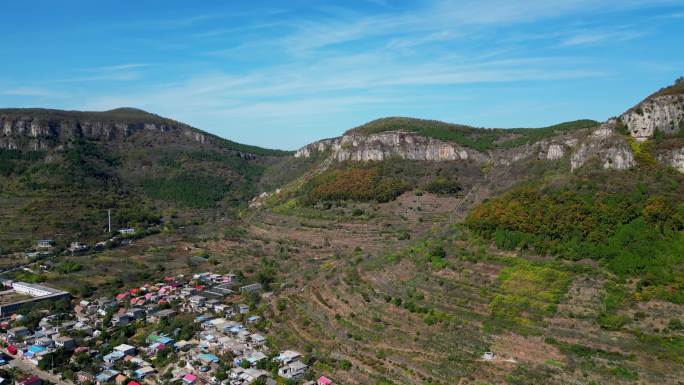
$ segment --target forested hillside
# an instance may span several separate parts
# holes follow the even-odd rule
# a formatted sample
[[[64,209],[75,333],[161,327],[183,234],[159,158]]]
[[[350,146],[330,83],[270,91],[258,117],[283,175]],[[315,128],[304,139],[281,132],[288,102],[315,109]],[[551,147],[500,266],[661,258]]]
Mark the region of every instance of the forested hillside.
[[[71,241],[102,240],[107,223],[107,210],[112,209],[113,225],[119,227],[131,226],[142,230],[162,223],[162,219],[183,218],[212,218],[214,210],[222,209],[229,217],[258,192],[258,184],[265,169],[287,156],[287,152],[244,145],[222,139],[178,122],[134,109],[127,108],[103,112],[83,112],[31,109],[0,110],[5,129],[0,137],[0,248],[3,253],[27,249],[38,238],[56,239],[61,246]]]

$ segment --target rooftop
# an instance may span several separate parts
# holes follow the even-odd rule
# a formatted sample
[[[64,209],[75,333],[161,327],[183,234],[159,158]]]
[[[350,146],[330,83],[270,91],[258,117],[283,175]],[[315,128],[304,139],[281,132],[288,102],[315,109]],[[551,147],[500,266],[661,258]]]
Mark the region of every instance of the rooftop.
[[[21,301],[28,300],[32,298],[31,296],[19,293],[13,290],[6,290],[0,292],[0,306],[1,306]]]

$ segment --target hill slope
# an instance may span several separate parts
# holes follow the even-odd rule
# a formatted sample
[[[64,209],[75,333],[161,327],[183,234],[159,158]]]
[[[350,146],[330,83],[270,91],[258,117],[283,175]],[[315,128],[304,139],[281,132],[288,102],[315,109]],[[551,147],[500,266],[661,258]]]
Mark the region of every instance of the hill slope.
[[[684,261],[684,175],[684,141],[679,131],[654,130],[652,136],[640,137],[622,117],[597,125],[566,125],[534,133],[475,129],[435,122],[389,119],[301,148],[294,157],[246,156],[176,140],[169,146],[129,144],[127,139],[104,147],[99,140],[67,141],[67,147],[47,151],[44,159],[34,160],[37,153],[22,151],[11,162],[20,168],[9,177],[26,189],[34,182],[39,194],[51,193],[40,181],[81,176],[90,183],[111,182],[112,191],[122,191],[121,202],[132,202],[129,212],[138,216],[148,208],[170,210],[166,219],[190,214],[198,225],[145,238],[130,247],[62,259],[83,265],[77,272],[47,271],[42,277],[61,287],[97,286],[97,292],[117,293],[152,279],[174,272],[192,273],[202,271],[231,272],[269,287],[272,297],[247,295],[237,301],[254,305],[253,312],[269,320],[264,332],[275,350],[294,347],[305,353],[315,375],[323,374],[345,384],[655,384],[679,384],[684,376]],[[268,194],[230,223],[221,221],[231,201],[212,198],[233,194],[232,186],[246,186],[245,194],[255,191],[255,184],[280,191]],[[200,195],[190,188],[222,185],[187,178],[236,178],[228,191],[203,189]],[[42,174],[30,169],[55,157],[59,165]],[[472,140],[486,138],[487,149],[478,149],[459,139],[461,134]],[[665,109],[677,112],[678,99],[657,101]],[[70,182],[73,203],[88,196]],[[168,156],[150,155],[150,148],[163,152],[169,147]],[[205,196],[200,202],[182,202],[187,197]],[[493,360],[482,359],[487,351],[494,352]],[[658,93],[640,104],[645,105],[660,97]],[[202,208],[202,202],[215,203],[215,208]],[[139,131],[128,138],[147,136]],[[521,144],[505,144],[520,138]]]
[[[318,361],[317,369],[346,384],[625,384],[642,383],[679,384],[684,375],[684,296],[684,143],[682,131],[670,128],[682,124],[681,87],[674,86],[652,95],[619,117],[602,124],[543,130],[538,134],[512,131],[486,130],[444,123],[403,118],[382,119],[299,149],[295,159],[315,161],[315,171],[268,197],[247,221],[255,244],[282,267],[279,281],[298,290],[282,290],[267,311],[276,326],[273,339],[309,349]],[[204,243],[209,250],[225,248],[224,240]],[[496,353],[491,362],[482,358],[485,351]],[[509,146],[505,143],[523,137],[522,143]]]
[[[289,152],[244,145],[226,140],[181,123],[136,109],[122,108],[103,112],[87,112],[38,109],[0,109],[0,222],[0,251],[22,250],[37,238],[53,238],[60,242],[95,239],[103,232],[106,221],[106,209],[113,208],[114,226],[135,226],[141,228],[156,224],[164,214],[185,217],[206,213],[213,217],[213,210],[219,207],[226,211],[238,207],[255,194],[260,176],[267,167],[282,160]]]

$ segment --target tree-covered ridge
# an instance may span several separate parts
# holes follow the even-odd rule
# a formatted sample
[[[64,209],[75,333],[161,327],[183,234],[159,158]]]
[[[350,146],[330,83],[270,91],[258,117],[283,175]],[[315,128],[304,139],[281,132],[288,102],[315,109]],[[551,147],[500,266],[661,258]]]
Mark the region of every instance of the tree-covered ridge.
[[[540,128],[524,128],[498,129],[477,128],[464,125],[454,124],[433,120],[428,120],[400,117],[390,117],[376,120],[353,129],[347,132],[349,134],[368,135],[391,131],[405,131],[440,140],[454,142],[466,147],[482,151],[500,148],[511,148],[534,142],[549,137],[580,129],[595,127],[600,123],[592,120],[577,120]]]
[[[684,204],[678,184],[673,178],[671,188],[649,188],[642,184],[635,184],[633,191],[612,191],[591,189],[567,188],[544,190],[537,188],[521,188],[508,192],[477,207],[469,215],[465,223],[473,230],[485,238],[492,239],[500,249],[528,249],[537,253],[557,255],[569,259],[577,260],[585,258],[598,260],[620,278],[639,277],[643,295],[656,296],[680,302],[684,301],[684,297],[679,293],[684,285],[684,272],[681,267],[684,260]]]
[[[678,77],[672,85],[663,88],[658,91],[649,97],[671,95],[684,95],[684,77]]]

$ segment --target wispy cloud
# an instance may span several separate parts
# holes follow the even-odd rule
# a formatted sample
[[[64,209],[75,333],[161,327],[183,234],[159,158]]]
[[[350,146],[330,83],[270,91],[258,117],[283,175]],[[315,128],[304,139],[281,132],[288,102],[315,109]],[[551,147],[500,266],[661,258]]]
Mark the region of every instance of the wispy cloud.
[[[153,64],[145,63],[127,63],[125,64],[121,64],[105,66],[96,67],[88,68],[83,69],[83,71],[92,72],[110,72],[127,70],[140,68],[149,67]]]
[[[598,43],[607,42],[614,43],[627,41],[644,36],[646,33],[645,31],[629,30],[624,31],[587,31],[578,33],[563,39],[560,44],[562,46],[566,46],[593,45]]]
[[[54,92],[43,88],[29,87],[18,87],[14,88],[6,89],[0,91],[0,94],[10,96],[19,96],[42,97],[54,96],[58,95]]]
[[[142,77],[141,69],[152,66],[152,64],[146,63],[127,63],[123,64],[119,64],[85,68],[76,70],[80,74],[51,80],[54,82],[61,83],[73,83],[99,81],[128,81],[137,80]]]
[[[499,89],[531,86],[552,87],[566,80],[613,78],[616,68],[601,62],[602,57],[583,57],[594,48],[635,41],[657,35],[661,24],[674,25],[681,16],[681,8],[660,9],[661,16],[676,20],[642,28],[642,19],[622,19],[627,12],[648,14],[652,21],[656,16],[655,7],[673,7],[683,0],[519,0],[425,0],[418,2],[368,0],[360,7],[294,1],[285,9],[245,3],[227,6],[215,12],[184,15],[177,12],[166,18],[141,19],[109,25],[108,29],[124,31],[117,47],[122,62],[85,61],[83,68],[66,69],[48,81],[46,86],[80,96],[72,98],[71,109],[108,109],[123,106],[137,106],[219,132],[234,121],[246,126],[277,127],[284,121],[288,123],[334,121],[368,110],[395,111],[401,107],[441,105],[451,111],[450,104],[468,95],[465,89]],[[2,95],[48,96],[50,91],[31,87],[30,83],[8,83],[17,87],[2,90]],[[485,108],[472,116],[486,116],[489,110]],[[140,56],[136,49],[153,51]],[[501,115],[514,113],[501,108]]]

